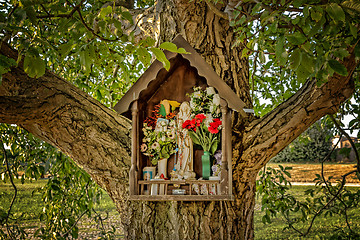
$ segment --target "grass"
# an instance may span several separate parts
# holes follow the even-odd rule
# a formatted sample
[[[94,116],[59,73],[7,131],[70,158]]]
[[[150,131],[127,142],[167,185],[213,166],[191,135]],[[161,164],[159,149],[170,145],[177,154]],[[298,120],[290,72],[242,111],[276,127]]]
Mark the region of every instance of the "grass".
[[[38,219],[44,205],[41,199],[41,194],[37,190],[43,186],[46,182],[45,180],[35,181],[31,183],[21,184],[19,180],[14,180],[18,190],[17,194],[18,194],[12,209],[13,214],[12,218],[14,222],[20,221],[23,223],[29,223],[37,220]],[[0,210],[7,212],[10,206],[10,204],[14,195],[14,191],[12,185],[9,183],[0,183]]]
[[[321,215],[316,219],[314,224],[311,230],[310,234],[305,237],[301,237],[293,231],[289,230],[282,230],[287,226],[284,219],[279,215],[273,219],[271,224],[264,224],[261,219],[263,215],[261,211],[261,206],[260,199],[256,199],[255,215],[254,219],[255,225],[255,239],[260,239],[264,240],[269,239],[329,239],[335,232],[337,228],[346,229],[345,219],[337,215],[324,217],[325,216]],[[352,228],[355,232],[360,233],[360,211],[357,209],[353,209],[348,212],[349,218],[350,223]],[[295,196],[300,200],[305,200],[304,191],[311,188],[315,188],[312,186],[294,186],[290,189],[289,193]],[[304,223],[306,224],[296,226],[300,228],[304,233],[309,225],[309,222]],[[350,187],[349,190],[357,191],[358,187]],[[337,239],[342,239],[340,238],[334,238]]]
[[[17,224],[23,227],[26,232],[30,233],[36,230],[41,225],[40,218],[44,205],[41,194],[38,190],[46,184],[47,180],[40,180],[21,184],[20,180],[14,180],[18,191],[16,199],[11,212],[12,214],[9,223],[12,224]],[[102,197],[101,203],[95,207],[96,212],[99,213],[104,220],[103,222],[105,229],[110,229],[112,224],[117,228],[120,224],[120,217],[113,202],[106,192],[104,190]],[[0,182],[0,213],[6,214],[8,210],[14,194],[14,190],[10,182],[6,183]],[[96,239],[96,233],[100,231],[98,227],[98,223],[93,220],[84,218],[79,222],[80,236],[85,239]]]
[[[285,167],[292,167],[292,170],[289,170],[291,177],[290,182],[312,182],[316,178],[316,174],[321,174],[321,164],[317,163],[277,163],[270,163],[266,165],[273,168],[278,168],[278,165],[281,165]],[[342,175],[355,169],[356,164],[349,164],[329,163],[324,164],[324,169],[325,177],[334,176],[332,182],[337,182],[335,181],[340,180]],[[347,183],[356,183],[360,184],[359,180],[355,174],[347,176]]]
[[[284,219],[279,215],[273,219],[272,224],[263,224],[261,220],[263,215],[261,211],[260,199],[256,199],[256,203],[254,220],[255,224],[255,239],[328,239],[334,232],[337,227],[345,227],[345,221],[338,216],[328,217],[321,216],[317,219],[310,235],[305,238],[297,235],[292,231],[287,230],[283,231],[286,226]],[[41,199],[41,194],[35,190],[45,185],[46,180],[41,180],[28,183],[22,184],[17,179],[16,184],[18,188],[18,196],[13,208],[14,218],[17,219],[11,222],[16,222],[30,231],[38,227],[41,223],[39,217],[44,205]],[[103,218],[109,216],[104,222],[106,228],[110,228],[112,224],[116,227],[120,226],[120,218],[115,206],[109,196],[105,193],[100,205],[97,205],[95,209]],[[307,176],[305,182],[310,182],[315,176],[315,169],[319,169],[316,164],[281,164],[285,166],[292,166],[294,169],[291,181],[295,183],[294,179],[302,179],[298,176]],[[0,183],[0,208],[4,213],[8,210],[13,194],[13,190],[11,184]],[[87,219],[83,219],[80,223],[80,236],[84,239],[96,239],[96,233],[99,231],[96,223]],[[350,219],[353,229],[360,233],[360,211],[356,209],[349,212]],[[305,199],[304,191],[314,186],[293,186],[290,191],[291,194],[303,200]],[[326,167],[336,168],[340,171],[348,171],[339,165],[327,164]],[[279,164],[269,164],[269,166],[275,167]],[[351,168],[353,166],[348,164],[343,164]],[[307,167],[302,170],[298,166]],[[121,235],[117,234],[118,238],[121,238]],[[308,226],[307,222],[304,227]]]

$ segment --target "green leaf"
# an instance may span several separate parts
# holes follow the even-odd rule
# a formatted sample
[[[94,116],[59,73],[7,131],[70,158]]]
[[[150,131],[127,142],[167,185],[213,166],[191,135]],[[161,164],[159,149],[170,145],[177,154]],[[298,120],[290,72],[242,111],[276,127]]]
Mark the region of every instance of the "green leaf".
[[[82,69],[85,73],[85,75],[89,75],[91,71],[91,61],[89,53],[89,51],[81,51],[79,54],[80,58],[80,62]]]
[[[59,46],[58,50],[60,55],[61,55],[62,58],[66,57],[69,53],[75,46],[76,45],[69,42],[64,44],[63,44]]]
[[[29,76],[33,78],[37,78],[43,76],[45,73],[45,61],[40,58],[39,56],[35,56],[31,54],[27,53],[25,56],[24,61],[24,70]]]
[[[198,137],[194,132],[190,131],[188,131],[188,133],[194,143],[198,145],[201,145],[200,141]]]
[[[155,40],[150,37],[147,37],[147,38],[141,41],[140,45],[145,47],[149,47],[154,46],[154,45],[156,42]]]
[[[294,7],[297,8],[301,6],[301,4],[302,6],[305,1],[306,0],[295,0],[293,3]]]
[[[36,13],[33,7],[31,6],[29,6],[24,9],[26,13],[26,15],[35,26],[37,23]]]
[[[121,15],[124,19],[128,20],[132,25],[133,23],[133,15],[129,12],[127,11],[125,11],[121,13]]]
[[[212,154],[213,155],[214,155],[218,147],[219,142],[220,141],[217,140],[213,141],[213,142],[211,146],[210,150]]]
[[[350,54],[349,53],[345,48],[340,48],[336,49],[333,53],[335,57],[342,59],[345,57],[346,57]]]
[[[302,62],[296,70],[296,74],[298,78],[298,79],[300,82],[304,82],[311,74],[312,73],[308,71],[306,67],[305,68],[303,64],[303,60]]]
[[[150,63],[151,59],[151,55],[145,48],[139,47],[137,50],[137,52],[139,59],[144,65],[144,66],[148,66]]]
[[[165,42],[163,43],[159,46],[159,47],[165,50],[171,51],[172,52],[176,52],[177,50],[177,46],[173,43],[169,42]]]
[[[124,34],[123,33],[122,25],[121,22],[116,19],[113,19],[112,21],[115,27],[116,27],[115,32],[115,33],[118,37],[122,38]]]
[[[311,18],[317,22],[319,22],[321,20],[322,16],[322,12],[318,11],[311,11]]]
[[[354,51],[354,53],[356,57],[360,57],[360,44],[359,43],[355,46]]]
[[[150,49],[154,54],[157,60],[163,63],[164,68],[168,71],[170,68],[170,63],[166,57],[164,53],[164,52],[157,48],[150,48]]]
[[[163,49],[165,50],[169,50],[167,51],[174,52],[184,54],[190,54],[183,48],[177,48],[177,46],[173,43],[169,42],[165,42],[163,43],[158,47]]]
[[[107,6],[107,7],[101,9],[98,16],[99,16],[99,17],[104,19],[108,14],[112,13],[112,8],[111,6]]]
[[[345,21],[345,14],[342,8],[342,7],[335,3],[329,3],[331,4],[327,5],[326,10],[332,19],[336,21]]]
[[[349,25],[350,31],[354,38],[358,37],[357,36],[357,28],[351,23],[349,23]]]
[[[296,48],[298,49],[296,49],[291,53],[290,60],[290,68],[294,70],[296,70],[300,64],[301,62],[302,57],[302,53],[301,53],[300,49]]]
[[[303,34],[299,32],[295,32],[294,34],[288,35],[287,34],[287,38],[289,42],[290,43],[294,45],[299,45],[305,42],[307,39]]]
[[[284,44],[285,41],[284,36],[281,36],[277,41],[275,48],[275,52],[277,59],[278,60],[280,65],[285,65],[286,61],[287,61],[287,57],[288,55],[285,49]]]
[[[331,69],[332,69],[339,74],[343,76],[347,76],[348,74],[346,67],[339,62],[335,60],[329,60],[328,62]]]
[[[14,59],[6,57],[6,56],[0,54],[0,75],[1,75],[9,71],[11,67],[16,66],[16,61]]]
[[[314,72],[315,68],[315,63],[314,58],[310,56],[307,54],[303,54],[302,57],[301,65],[304,66],[307,71],[311,73]]]

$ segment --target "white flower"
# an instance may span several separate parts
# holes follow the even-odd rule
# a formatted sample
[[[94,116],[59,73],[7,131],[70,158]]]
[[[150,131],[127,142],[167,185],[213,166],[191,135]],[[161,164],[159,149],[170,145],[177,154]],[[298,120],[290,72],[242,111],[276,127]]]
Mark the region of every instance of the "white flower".
[[[147,146],[144,142],[144,144],[142,144],[140,148],[141,148],[141,152],[145,152],[147,150]]]
[[[161,141],[165,142],[166,140],[166,135],[162,135],[161,137]]]
[[[210,87],[206,88],[206,94],[208,95],[212,95],[216,94],[215,89],[213,87]]]
[[[193,93],[193,98],[201,98],[201,92],[199,91],[197,91]]]
[[[213,97],[213,103],[215,106],[219,106],[220,104],[220,96],[217,94],[216,93]]]
[[[206,114],[206,118],[204,119],[204,123],[206,127],[206,128],[210,127],[210,123],[213,122],[213,118],[211,114]]]
[[[170,139],[174,139],[175,137],[175,132],[173,131],[169,131],[168,130],[167,135]]]
[[[214,112],[214,105],[210,105],[209,109],[211,113]],[[215,107],[216,107],[216,106],[215,105]]]
[[[194,99],[191,99],[190,104],[191,109],[195,109],[196,105],[196,103],[192,100]]]
[[[158,142],[154,142],[151,146],[151,148],[155,150],[159,150],[160,148],[160,144]]]

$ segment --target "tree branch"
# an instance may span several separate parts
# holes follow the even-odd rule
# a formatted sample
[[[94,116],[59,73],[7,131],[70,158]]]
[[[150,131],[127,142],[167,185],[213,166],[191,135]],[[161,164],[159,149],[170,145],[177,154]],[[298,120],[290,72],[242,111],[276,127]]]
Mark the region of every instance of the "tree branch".
[[[3,75],[2,83],[0,87],[0,122],[16,123],[38,137],[57,147],[73,159],[76,163],[84,168],[100,185],[121,202],[127,199],[127,195],[118,196],[118,192],[127,193],[128,173],[130,162],[130,138],[131,126],[130,121],[100,103],[68,82],[48,71],[42,77],[35,79],[28,77],[20,65],[11,69],[11,71]],[[0,54],[17,59],[17,53],[3,43],[0,50]],[[124,188],[123,192],[118,190]]]
[[[229,16],[224,12],[220,11],[210,0],[206,0],[206,2],[211,11],[213,11],[217,16],[226,20],[229,20]]]
[[[79,9],[80,9],[81,6],[85,0],[81,0],[76,6],[73,6],[73,8],[70,13],[64,14],[56,14],[56,15],[48,13],[44,7],[42,6],[44,5],[41,5],[43,8],[45,12],[47,12],[47,15],[40,15],[36,17],[40,19],[49,18],[68,18],[72,17],[75,12]]]
[[[316,86],[315,80],[307,81],[299,91],[285,102],[280,105],[275,109],[263,117],[250,123],[245,132],[243,140],[245,150],[242,159],[249,162],[249,168],[261,169],[266,163],[310,126],[324,115],[328,114],[335,113],[341,104],[353,94],[354,90],[354,85],[352,79],[352,75],[359,62],[355,60],[355,56],[352,52],[343,62],[349,74],[346,76],[342,76],[335,74],[325,83],[321,87]]]
[[[114,42],[119,40],[118,38],[112,39],[108,39],[104,38],[96,33],[93,29],[88,26],[83,18],[82,14],[81,13],[80,9],[75,10],[78,12],[80,19],[80,20],[84,27],[96,37],[100,39],[101,40],[110,42]]]

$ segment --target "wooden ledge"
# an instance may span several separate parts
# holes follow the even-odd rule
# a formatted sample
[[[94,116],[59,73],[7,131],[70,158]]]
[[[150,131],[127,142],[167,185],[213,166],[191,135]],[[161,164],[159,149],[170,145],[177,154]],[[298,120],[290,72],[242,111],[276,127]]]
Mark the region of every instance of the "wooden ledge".
[[[138,183],[141,184],[219,184],[220,182],[220,180],[164,180],[158,179],[160,180],[139,180]]]
[[[233,201],[235,197],[228,195],[133,195],[131,196],[130,196],[129,200],[144,201]]]

